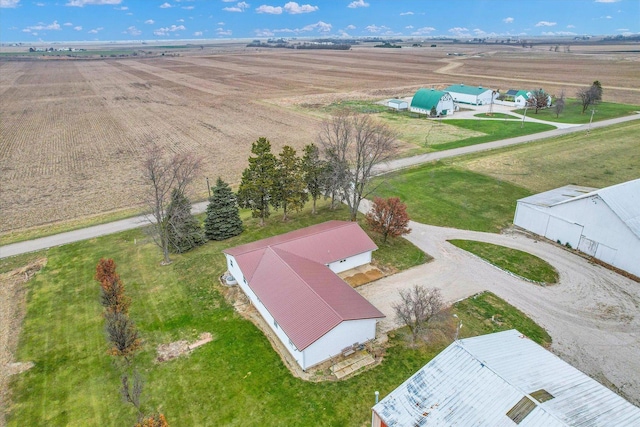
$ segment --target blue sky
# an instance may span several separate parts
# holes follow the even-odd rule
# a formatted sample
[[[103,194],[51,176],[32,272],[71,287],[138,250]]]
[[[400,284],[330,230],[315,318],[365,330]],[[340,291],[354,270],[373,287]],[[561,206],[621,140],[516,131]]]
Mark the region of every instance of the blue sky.
[[[20,41],[29,42],[200,39],[286,37],[358,37],[369,36],[392,37],[435,37],[444,36],[462,38],[487,37],[527,37],[549,35],[628,35],[640,33],[640,0],[324,0],[293,2],[269,0],[70,0],[0,0],[0,40],[4,43]]]

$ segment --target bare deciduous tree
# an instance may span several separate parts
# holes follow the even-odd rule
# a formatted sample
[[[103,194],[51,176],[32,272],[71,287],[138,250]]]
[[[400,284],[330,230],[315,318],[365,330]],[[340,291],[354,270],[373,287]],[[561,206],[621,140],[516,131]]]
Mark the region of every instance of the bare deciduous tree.
[[[602,100],[603,89],[601,83],[597,80],[588,88],[583,88],[577,91],[577,97],[581,100],[582,108],[582,114],[586,111],[589,106],[596,104]]]
[[[135,407],[138,412],[138,422],[142,421],[144,415],[140,407],[140,397],[142,393],[143,385],[142,379],[138,373],[134,371],[133,378],[133,382],[131,385],[129,380],[129,376],[125,374],[121,376],[121,382],[122,386],[120,391],[123,399],[125,402],[130,403]]]
[[[535,108],[536,115],[540,109],[545,108],[549,106],[549,95],[542,89],[532,90],[530,97],[527,101],[527,105],[531,108]]]
[[[166,219],[168,206],[170,202],[171,195],[174,190],[184,194],[187,186],[193,181],[201,166],[201,160],[190,153],[177,153],[169,156],[161,147],[154,145],[148,149],[143,162],[143,175],[145,183],[150,187],[145,198],[149,210],[148,219],[152,226],[152,236],[155,242],[161,249],[163,253],[163,264],[171,263],[169,255],[169,225]]]
[[[134,354],[141,347],[141,340],[135,325],[126,314],[119,312],[105,313],[107,337],[111,346],[109,353],[115,356],[123,357],[124,361],[129,364]]]
[[[325,157],[333,169],[345,177],[339,185],[342,199],[346,202],[349,207],[351,220],[355,221],[361,200],[369,195],[373,190],[370,185],[374,165],[389,160],[396,151],[396,135],[389,127],[381,123],[375,122],[369,115],[356,115],[349,112],[343,112],[322,123],[318,138]],[[344,167],[349,167],[345,172]]]
[[[557,119],[562,112],[563,112],[565,105],[566,101],[565,98],[565,94],[564,90],[562,90],[559,97],[556,98],[554,106],[554,111],[556,114]]]
[[[396,316],[397,321],[407,325],[411,331],[412,337],[412,341],[415,342],[416,338],[425,330],[428,323],[431,319],[443,309],[444,302],[439,288],[428,288],[419,285],[415,285],[410,289],[399,291],[400,301],[392,305]]]

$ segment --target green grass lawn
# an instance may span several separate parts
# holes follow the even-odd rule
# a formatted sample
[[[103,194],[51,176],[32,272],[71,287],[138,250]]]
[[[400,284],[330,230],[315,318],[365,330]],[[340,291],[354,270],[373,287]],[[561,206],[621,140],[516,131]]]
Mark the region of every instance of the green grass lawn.
[[[638,178],[640,177],[640,120],[633,121],[592,130],[588,135],[583,132],[575,133],[551,139],[494,150],[489,153],[479,153],[450,160],[453,165],[528,189],[533,193],[540,192],[570,184],[600,188]]]
[[[474,254],[492,264],[502,269],[529,280],[540,283],[549,284],[557,283],[558,277],[558,272],[549,264],[540,258],[525,252],[502,246],[482,242],[466,240],[450,240],[449,242],[458,247]]]
[[[377,189],[375,195],[381,197],[399,197],[407,206],[408,213],[413,220],[428,224],[480,231],[497,232],[511,223],[515,210],[516,200],[532,194],[520,187],[483,175],[459,168],[440,163],[436,163],[405,170],[379,177],[377,183],[381,184]]]
[[[539,110],[537,114],[531,109],[527,109],[527,116],[530,117],[553,122],[582,124],[589,123],[591,116],[591,110],[595,109],[596,111],[593,116],[593,121],[597,121],[626,116],[640,110],[640,106],[636,105],[621,104],[605,102],[600,103],[594,106],[590,106],[583,114],[582,109],[582,104],[578,99],[567,98],[563,112],[557,117],[553,106],[547,109]],[[514,111],[517,113],[524,114],[524,109]]]
[[[161,253],[139,229],[50,249],[46,267],[29,283],[27,311],[18,351],[18,360],[35,362],[34,368],[13,378],[13,403],[9,417],[8,426],[38,425],[103,426],[133,425],[136,413],[131,406],[122,402],[119,392],[119,371],[107,351],[97,283],[93,279],[96,264],[101,257],[113,258],[133,304],[129,312],[144,340],[142,350],[136,358],[136,365],[145,382],[142,400],[143,411],[162,411],[171,425],[286,426],[308,425],[311,418],[316,425],[362,426],[369,419],[374,390],[379,390],[383,396],[397,386],[445,347],[445,343],[409,349],[401,338],[392,338],[382,364],[347,381],[318,383],[306,382],[291,375],[264,335],[252,323],[237,315],[221,294],[217,278],[226,269],[221,249],[333,218],[341,219],[348,214],[345,208],[337,212],[322,211],[316,216],[300,213],[287,223],[274,216],[265,228],[256,227],[253,219],[247,222],[248,230],[241,235],[223,242],[211,242],[186,254],[174,255],[172,265],[160,267]],[[182,339],[193,340],[202,332],[211,332],[215,340],[193,351],[191,355],[160,364],[154,362],[156,345]],[[465,324],[464,334],[474,334],[473,323],[482,324],[487,318],[477,317],[496,310],[483,307],[460,312]],[[524,321],[518,317],[516,322],[508,319],[501,327],[508,329]]]
[[[475,114],[474,117],[483,118],[502,119],[504,119],[521,120],[517,117],[509,114],[499,113],[493,113],[490,115],[486,113],[478,113],[480,114]]]
[[[447,119],[444,123],[466,129],[483,133],[485,135],[463,139],[442,144],[432,145],[428,146],[435,151],[440,151],[504,139],[537,133],[555,129],[555,126],[537,123],[525,122],[523,127],[519,121],[483,120]]]

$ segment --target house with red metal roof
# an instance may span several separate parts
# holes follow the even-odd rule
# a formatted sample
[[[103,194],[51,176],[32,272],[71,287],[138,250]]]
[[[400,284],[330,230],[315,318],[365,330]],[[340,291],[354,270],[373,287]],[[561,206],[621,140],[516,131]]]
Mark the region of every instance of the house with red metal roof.
[[[304,370],[339,354],[348,346],[364,343],[375,338],[377,320],[385,316],[336,274],[371,262],[371,253],[378,248],[356,222],[330,221],[269,238],[224,250],[228,269],[250,300],[285,347]]]

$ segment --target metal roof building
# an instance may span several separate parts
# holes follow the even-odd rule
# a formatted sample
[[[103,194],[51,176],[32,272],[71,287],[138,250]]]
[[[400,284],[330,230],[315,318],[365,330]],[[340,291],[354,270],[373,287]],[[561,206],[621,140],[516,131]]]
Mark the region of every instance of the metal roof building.
[[[373,427],[389,426],[512,426],[517,425],[529,427],[580,426],[640,426],[640,409],[524,336],[515,329],[502,332],[455,341],[430,362],[373,407]]]
[[[601,189],[571,185],[555,189],[518,200],[514,220],[515,225],[550,239],[570,246],[613,266],[640,277],[640,178]]]
[[[486,105],[491,103],[492,96],[495,99],[498,95],[497,93],[493,93],[492,89],[483,88],[482,86],[474,87],[476,86],[469,86],[462,84],[452,85],[444,89],[444,91],[450,94],[455,102],[457,102],[475,105]]]
[[[417,90],[412,99],[410,107],[410,111],[425,114],[430,114],[431,110],[435,107],[437,115],[448,115],[453,113],[455,108],[451,95],[445,92],[432,89],[426,89],[422,88]]]
[[[358,343],[362,343],[375,338],[376,320],[385,316],[336,274],[371,261],[371,252],[378,248],[356,222],[329,221],[323,223],[225,250],[228,268],[246,294],[276,335],[302,368],[306,369],[340,353],[345,347]]]

